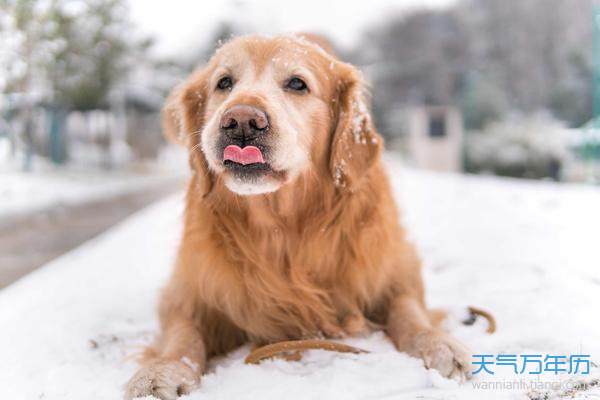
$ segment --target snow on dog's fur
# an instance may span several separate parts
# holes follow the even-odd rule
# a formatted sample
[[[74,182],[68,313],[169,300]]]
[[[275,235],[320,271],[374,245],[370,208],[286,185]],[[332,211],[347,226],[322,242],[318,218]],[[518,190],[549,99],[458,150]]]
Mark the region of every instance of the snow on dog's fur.
[[[440,314],[426,309],[418,257],[399,225],[397,211],[380,160],[382,138],[376,133],[365,103],[363,83],[357,69],[339,60],[308,36],[237,37],[219,49],[207,65],[197,71],[169,97],[164,114],[166,134],[189,147],[193,177],[188,188],[184,233],[172,278],[163,292],[159,312],[162,334],[147,352],[141,368],[128,384],[126,397],[152,395],[169,400],[198,386],[208,358],[229,351],[249,341],[258,345],[285,340],[312,337],[336,338],[384,328],[398,349],[423,359],[427,367],[436,368],[442,375],[463,379],[468,375],[468,358],[466,349],[438,327]],[[259,170],[246,171],[245,166],[226,164],[223,156],[224,136],[223,113],[242,104],[267,115],[269,126],[252,139],[266,160]],[[293,77],[305,84],[289,87]]]

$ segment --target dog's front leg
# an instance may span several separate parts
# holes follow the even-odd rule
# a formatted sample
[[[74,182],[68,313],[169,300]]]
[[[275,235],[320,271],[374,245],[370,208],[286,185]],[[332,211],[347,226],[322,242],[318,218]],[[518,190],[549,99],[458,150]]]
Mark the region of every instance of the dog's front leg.
[[[130,399],[152,395],[163,400],[171,400],[188,393],[199,385],[200,378],[206,367],[206,355],[205,344],[200,332],[197,327],[197,323],[191,315],[187,315],[185,311],[188,307],[181,308],[173,304],[172,297],[165,293],[160,312],[162,331],[161,336],[155,345],[148,350],[148,355],[138,371],[127,384],[125,398]]]
[[[441,375],[463,381],[469,377],[470,369],[469,352],[465,346],[437,327],[432,324],[425,306],[416,297],[409,295],[399,295],[391,302],[387,325],[387,332],[398,349],[411,355],[423,359],[426,367],[438,370]]]

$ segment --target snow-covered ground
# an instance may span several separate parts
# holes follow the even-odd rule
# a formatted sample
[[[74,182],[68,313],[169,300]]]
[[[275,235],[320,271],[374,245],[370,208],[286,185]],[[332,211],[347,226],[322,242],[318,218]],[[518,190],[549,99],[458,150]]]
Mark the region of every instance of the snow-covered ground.
[[[483,321],[469,328],[456,322],[448,324],[454,335],[469,345],[474,354],[590,354],[594,362],[600,365],[600,246],[600,189],[589,187],[435,174],[402,169],[395,160],[387,161],[408,228],[422,255],[430,305],[457,307],[472,304],[491,310],[498,320],[498,333],[486,335]],[[0,292],[0,400],[40,399],[121,399],[123,386],[136,369],[132,356],[157,330],[154,308],[159,289],[168,276],[178,240],[182,213],[182,194],[149,207],[111,230]],[[242,364],[249,348],[242,348],[222,359],[214,361],[199,390],[187,397],[191,400],[210,399],[493,399],[518,399],[537,398],[523,387],[503,390],[475,389],[474,383],[526,381],[592,381],[600,376],[599,368],[593,368],[590,375],[514,375],[509,368],[495,367],[496,375],[480,375],[463,386],[424,369],[421,361],[396,352],[382,333],[365,338],[354,338],[347,342],[373,351],[365,355],[343,355],[315,351],[306,355],[301,362],[269,361],[255,367]],[[598,398],[600,388],[576,392],[577,398]],[[539,398],[551,398],[560,392],[552,390]]]
[[[0,219],[14,217],[57,206],[77,204],[84,202],[105,198],[133,190],[139,190],[170,178],[164,174],[158,176],[153,174],[129,172],[103,172],[51,171],[35,173],[17,172],[6,173],[0,173]]]
[[[163,157],[152,164],[147,164],[138,168],[107,170],[67,167],[60,168],[54,167],[40,160],[36,160],[36,169],[31,172],[23,172],[13,166],[9,167],[0,163],[0,224],[4,219],[8,219],[58,206],[65,206],[98,200],[133,191],[142,190],[184,175],[173,171],[172,165],[182,166],[185,170],[186,160],[185,155],[181,156],[181,152],[171,151],[170,147],[162,153]]]

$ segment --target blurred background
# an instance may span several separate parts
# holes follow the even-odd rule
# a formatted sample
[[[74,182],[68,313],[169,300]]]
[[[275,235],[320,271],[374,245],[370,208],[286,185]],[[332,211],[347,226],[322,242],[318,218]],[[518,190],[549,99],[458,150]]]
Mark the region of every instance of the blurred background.
[[[111,226],[139,208],[181,188],[187,168],[182,152],[166,144],[160,133],[159,112],[166,94],[196,67],[207,60],[218,44],[235,35],[257,32],[268,34],[299,31],[320,33],[332,41],[340,57],[361,67],[371,85],[375,121],[391,152],[399,152],[408,166],[438,171],[593,184],[600,183],[600,136],[597,117],[600,106],[600,8],[590,0],[396,0],[374,0],[363,2],[305,0],[296,4],[272,0],[195,2],[180,0],[153,2],[138,0],[0,0],[0,288],[31,270]]]

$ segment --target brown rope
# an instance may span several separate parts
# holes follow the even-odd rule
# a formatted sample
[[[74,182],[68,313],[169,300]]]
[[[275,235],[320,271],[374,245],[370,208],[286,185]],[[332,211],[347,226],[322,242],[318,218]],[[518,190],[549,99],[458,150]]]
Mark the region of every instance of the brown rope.
[[[258,364],[263,360],[276,357],[280,357],[289,361],[297,361],[301,359],[303,351],[314,349],[319,350],[334,351],[342,353],[351,353],[355,354],[368,353],[368,351],[345,344],[319,339],[307,339],[305,340],[300,340],[284,341],[255,348],[250,353],[245,360],[245,364]],[[488,321],[487,333],[491,334],[495,332],[497,327],[495,319],[491,313],[476,307],[469,306],[468,309],[471,315],[471,325],[479,315]]]
[[[307,340],[301,340],[285,341],[267,345],[252,350],[245,360],[245,364],[257,364],[266,359],[281,356],[287,360],[300,360],[302,351],[313,349],[318,350],[334,351],[344,353],[351,353],[355,354],[368,353],[368,351],[358,348],[340,343],[317,339],[309,339]]]
[[[484,310],[475,307],[469,306],[468,309],[470,313],[472,318],[477,318],[475,317],[480,316],[486,319],[488,323],[488,326],[486,332],[490,334],[494,333],[496,330],[496,321],[492,314]]]

